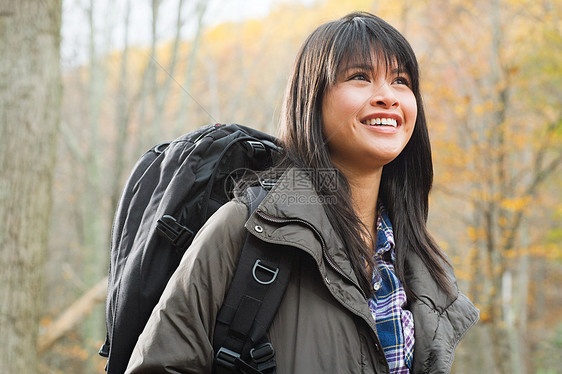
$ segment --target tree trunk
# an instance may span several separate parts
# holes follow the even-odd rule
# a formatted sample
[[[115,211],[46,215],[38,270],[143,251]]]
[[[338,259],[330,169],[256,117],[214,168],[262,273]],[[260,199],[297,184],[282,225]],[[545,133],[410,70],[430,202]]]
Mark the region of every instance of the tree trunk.
[[[127,0],[124,23],[123,27],[124,31],[123,47],[120,70],[115,111],[115,124],[117,131],[117,135],[115,147],[114,171],[113,182],[111,188],[111,202],[110,206],[112,210],[116,208],[122,190],[126,156],[125,152],[127,140],[130,134],[130,118],[129,91],[128,67],[129,61],[129,38],[130,26],[131,0]]]
[[[193,79],[193,72],[195,68],[196,59],[203,30],[203,19],[207,9],[208,3],[207,1],[198,1],[195,7],[196,27],[196,32],[191,45],[191,49],[186,59],[186,64],[185,79],[182,88],[181,100],[179,108],[176,115],[176,121],[174,129],[174,134],[181,134],[194,129],[197,127],[196,125],[190,126],[188,119],[190,115],[190,103],[193,101],[200,105],[190,93]],[[215,121],[212,117],[217,113],[212,111],[211,120],[211,121]]]
[[[2,341],[0,352],[0,373],[37,373],[37,352],[38,322],[42,307],[42,277],[52,202],[52,179],[55,162],[56,139],[60,118],[61,92],[60,60],[59,53],[62,0],[45,0],[40,2],[29,0],[20,0],[0,3],[0,86],[0,223],[0,300],[0,334]]]

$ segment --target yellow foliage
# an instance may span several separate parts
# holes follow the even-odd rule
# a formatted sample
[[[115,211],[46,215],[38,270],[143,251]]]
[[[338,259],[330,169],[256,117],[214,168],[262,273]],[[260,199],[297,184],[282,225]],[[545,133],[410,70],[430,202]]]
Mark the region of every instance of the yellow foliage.
[[[478,237],[477,233],[477,229],[471,226],[468,226],[466,229],[468,235],[471,241],[475,241]]]
[[[369,11],[376,11],[373,8],[373,2],[368,0],[330,0],[326,2],[321,11],[323,13],[330,18],[340,17],[347,13],[358,10]]]
[[[466,269],[465,267],[456,267],[455,272],[456,278],[460,281],[464,281],[469,282],[473,280],[474,278],[474,274]]]
[[[503,257],[507,259],[513,259],[519,257],[523,252],[521,249],[513,248],[509,249],[508,249],[503,252]]]
[[[457,116],[462,116],[466,114],[466,108],[464,105],[458,104],[454,106],[454,111]]]
[[[532,256],[545,258],[549,260],[558,260],[556,261],[562,260],[562,244],[556,244],[552,243],[554,244],[540,245],[532,246],[529,248],[529,252]]]
[[[482,323],[486,323],[490,322],[491,315],[488,309],[481,305],[476,304],[476,307],[480,309],[480,322]]]
[[[46,316],[42,317],[39,323],[39,324],[41,327],[45,327],[49,326],[52,322],[52,317],[50,316]]]
[[[513,145],[518,149],[523,149],[528,143],[529,142],[528,135],[523,133],[516,133],[511,136],[511,140]]]
[[[501,207],[509,211],[517,212],[522,210],[523,209],[527,206],[528,206],[532,199],[528,196],[522,196],[524,197],[509,198],[503,199],[501,202]]]
[[[476,228],[472,226],[467,226],[466,228],[466,232],[470,240],[474,242],[485,237],[486,233],[484,228],[480,227]]]

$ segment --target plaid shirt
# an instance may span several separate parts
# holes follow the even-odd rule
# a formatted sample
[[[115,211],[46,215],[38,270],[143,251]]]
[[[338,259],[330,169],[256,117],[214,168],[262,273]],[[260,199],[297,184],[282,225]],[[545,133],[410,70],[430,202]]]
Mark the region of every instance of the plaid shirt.
[[[414,324],[413,317],[410,311],[403,309],[407,302],[405,292],[394,271],[395,254],[394,249],[395,245],[392,227],[385,211],[381,206],[377,226],[376,252],[374,257],[378,270],[373,272],[373,284],[374,294],[369,300],[369,307],[376,324],[379,339],[388,362],[391,374],[405,374],[410,372],[413,360],[414,334]]]

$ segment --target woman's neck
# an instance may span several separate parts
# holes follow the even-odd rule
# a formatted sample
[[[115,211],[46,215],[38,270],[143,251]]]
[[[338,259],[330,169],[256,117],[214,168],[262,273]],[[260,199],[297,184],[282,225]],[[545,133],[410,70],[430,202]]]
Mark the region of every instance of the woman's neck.
[[[368,231],[372,238],[376,238],[376,221],[378,216],[377,205],[379,188],[382,174],[382,168],[373,170],[371,173],[363,173],[359,174],[348,171],[342,170],[350,185],[352,201],[355,212]]]

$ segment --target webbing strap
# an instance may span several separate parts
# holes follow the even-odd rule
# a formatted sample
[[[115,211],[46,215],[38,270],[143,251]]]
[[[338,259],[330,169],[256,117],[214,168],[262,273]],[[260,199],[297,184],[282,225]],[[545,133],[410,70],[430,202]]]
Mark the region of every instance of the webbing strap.
[[[291,255],[287,253],[288,248],[281,246],[267,245],[259,239],[248,233],[241,253],[239,262],[231,285],[217,319],[213,344],[216,354],[214,369],[216,374],[224,374],[237,372],[248,373],[264,373],[271,374],[275,373],[274,349],[268,341],[267,332],[276,314],[289,280],[291,268]],[[247,196],[250,203],[250,214],[254,211],[268,192],[259,186],[248,189]]]

